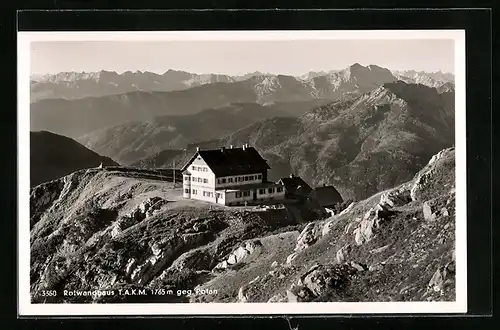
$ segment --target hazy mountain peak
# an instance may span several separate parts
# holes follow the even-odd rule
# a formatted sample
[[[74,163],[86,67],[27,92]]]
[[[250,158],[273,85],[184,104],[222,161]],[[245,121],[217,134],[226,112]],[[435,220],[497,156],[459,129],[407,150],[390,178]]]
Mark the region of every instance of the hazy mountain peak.
[[[442,85],[449,82],[454,84],[455,78],[454,74],[450,73],[445,73],[440,70],[433,72],[429,72],[413,70],[394,70],[392,73],[400,80],[410,83],[423,84],[428,86],[437,88]]]
[[[345,80],[364,80],[368,79],[371,80],[375,79],[376,80],[383,79],[386,81],[396,80],[395,79],[390,71],[391,70],[374,65],[370,65],[366,67],[359,64],[360,63],[356,63],[343,70],[341,73]]]
[[[176,73],[184,73],[182,74],[188,73],[188,72],[181,70],[169,69],[162,74],[164,75]]]

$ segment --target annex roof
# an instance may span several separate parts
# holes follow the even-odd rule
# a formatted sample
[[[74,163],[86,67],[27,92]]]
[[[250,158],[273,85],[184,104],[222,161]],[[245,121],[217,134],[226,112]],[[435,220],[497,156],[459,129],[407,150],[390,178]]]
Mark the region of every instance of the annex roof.
[[[293,176],[289,177],[286,177],[282,178],[277,182],[279,182],[285,186],[285,189],[287,193],[295,195],[295,194],[306,195],[310,194],[312,190],[312,188],[301,178],[297,176]]]

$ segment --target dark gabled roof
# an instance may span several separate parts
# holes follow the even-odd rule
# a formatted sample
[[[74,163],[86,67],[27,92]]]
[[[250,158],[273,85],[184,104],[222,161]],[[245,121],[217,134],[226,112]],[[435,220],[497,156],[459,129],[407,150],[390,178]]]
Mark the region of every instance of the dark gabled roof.
[[[198,155],[204,160],[216,176],[226,176],[250,174],[264,172],[270,168],[266,160],[262,158],[255,148],[251,147],[244,148],[229,148],[210,150],[201,150],[197,152],[183,168],[184,172]]]
[[[291,177],[286,177],[282,178],[277,182],[281,182],[285,187],[285,191],[290,194],[295,194],[308,195],[312,190],[312,189],[302,178],[295,176]]]
[[[311,193],[311,197],[315,199],[322,207],[334,206],[335,204],[343,202],[343,200],[340,194],[335,187],[331,186],[325,186],[321,187],[315,187]]]

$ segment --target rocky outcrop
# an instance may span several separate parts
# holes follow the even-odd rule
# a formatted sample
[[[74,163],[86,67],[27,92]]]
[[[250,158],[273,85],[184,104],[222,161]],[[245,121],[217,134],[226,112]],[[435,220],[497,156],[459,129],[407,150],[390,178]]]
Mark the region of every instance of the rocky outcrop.
[[[287,301],[288,302],[292,303],[301,302],[308,302],[314,299],[314,296],[306,286],[302,285],[300,285],[292,284],[292,285],[289,290],[286,291]]]
[[[39,221],[41,216],[53,205],[59,198],[66,184],[65,180],[55,180],[36,186],[30,190],[30,229]]]
[[[252,240],[246,242],[231,253],[229,255],[227,258],[215,266],[214,270],[225,269],[236,265],[245,261],[250,256],[255,256],[259,254],[262,248],[262,243],[258,240]]]
[[[342,292],[349,284],[350,278],[359,271],[357,268],[362,269],[357,263],[355,268],[349,264],[326,265],[316,264],[300,277],[298,283],[291,286],[287,293],[288,302],[307,302],[326,294],[330,291]]]
[[[333,228],[335,224],[335,222],[338,218],[338,216],[334,216],[331,218],[326,220],[325,224],[324,224],[321,232],[321,236],[326,236]]]
[[[377,204],[377,206],[373,208],[366,212],[358,227],[353,231],[355,241],[357,245],[361,245],[371,240],[375,233],[381,226],[384,222],[389,221],[391,217],[395,212],[389,209],[383,204]]]
[[[351,245],[349,244],[347,244],[345,245],[337,251],[336,255],[336,259],[337,263],[341,264],[342,263],[345,261],[347,256],[351,249]]]
[[[288,302],[288,298],[286,294],[280,293],[279,293],[268,299],[267,303],[281,303]]]
[[[338,214],[338,216],[341,216],[348,213],[349,212],[350,212],[355,205],[356,204],[355,202],[351,202],[347,207]]]
[[[301,233],[297,239],[297,244],[294,250],[295,252],[299,252],[305,249],[316,242],[319,235],[318,236],[318,231],[317,224],[315,223],[308,223]]]
[[[173,263],[170,268],[175,270],[180,271],[187,269],[195,270],[208,270],[212,269],[214,261],[214,256],[206,250],[200,249],[196,249],[185,253],[178,258]]]
[[[402,188],[398,189],[394,189],[383,193],[380,199],[379,204],[384,205],[390,208],[402,206],[412,201],[410,191],[403,186]]]
[[[161,208],[168,202],[160,197],[152,197],[139,204],[138,207],[133,210],[116,221],[114,225],[111,233],[112,237],[116,237],[124,230],[160,212]]]
[[[251,301],[250,290],[253,284],[257,283],[259,281],[264,281],[265,283],[266,279],[271,275],[265,275],[262,279],[261,276],[258,276],[248,283],[240,288],[238,292],[238,302],[243,303]]]
[[[450,278],[455,275],[455,261],[450,261],[444,266],[439,266],[438,268],[430,280],[428,285],[428,289],[437,293],[443,294],[444,287],[451,283]]]
[[[410,189],[410,196],[413,201],[424,201],[432,198],[433,196],[428,194],[429,191],[432,191],[434,195],[440,195],[447,192],[446,190],[452,188],[449,186],[450,181],[454,181],[455,175],[455,147],[444,149],[432,157],[424,168],[416,174]]]
[[[315,244],[322,235],[323,229],[323,225],[322,227],[323,222],[309,222],[301,232],[297,239],[297,243],[294,249],[294,252],[288,256],[286,260],[286,264],[290,264],[297,256],[300,252],[312,245]]]
[[[183,241],[178,237],[173,237],[169,239],[155,244],[151,248],[152,255],[143,262],[139,263],[140,262],[129,261],[126,268],[127,273],[130,274],[130,281],[139,285],[145,285],[160,271],[165,267],[167,263],[173,261],[180,253],[184,248]]]
[[[446,217],[449,216],[449,212],[447,208],[445,207],[437,208],[437,201],[435,200],[430,200],[423,203],[422,208],[424,219],[429,222],[435,221],[441,217],[442,216]]]

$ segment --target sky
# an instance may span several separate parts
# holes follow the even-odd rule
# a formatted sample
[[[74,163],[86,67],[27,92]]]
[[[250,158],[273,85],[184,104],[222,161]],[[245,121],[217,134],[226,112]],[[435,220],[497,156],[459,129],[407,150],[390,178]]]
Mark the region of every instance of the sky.
[[[373,64],[393,70],[413,70],[430,72],[441,71],[454,73],[454,41],[445,39],[409,40],[295,40],[251,41],[94,41],[39,41],[31,43],[31,74],[52,74],[65,71],[90,72],[105,70],[121,73],[125,71],[148,71],[161,74],[169,69],[182,70],[194,73],[214,73],[237,75],[258,71],[266,73],[301,75],[311,71],[326,71],[342,69],[356,63],[363,65]]]

